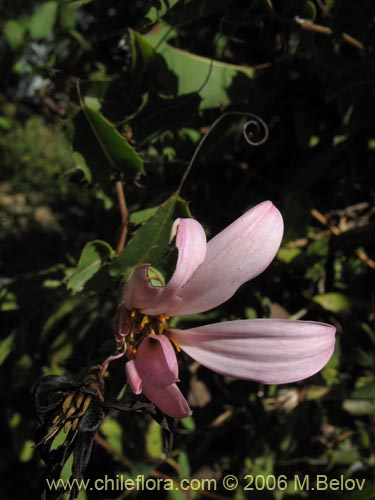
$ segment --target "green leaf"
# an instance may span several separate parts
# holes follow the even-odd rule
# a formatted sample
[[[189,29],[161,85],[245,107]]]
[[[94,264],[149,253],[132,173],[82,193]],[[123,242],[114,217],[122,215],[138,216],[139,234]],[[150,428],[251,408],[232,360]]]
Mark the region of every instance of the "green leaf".
[[[130,144],[103,115],[86,105],[85,104],[82,108],[91,129],[92,134],[94,135],[108,161],[111,166],[119,168],[124,167],[131,167],[139,171],[143,172],[143,161]]]
[[[123,427],[115,420],[110,418],[106,418],[101,425],[100,430],[105,436],[108,442],[114,449],[120,453],[123,451],[122,443]]]
[[[306,255],[309,256],[327,257],[329,250],[329,237],[324,237],[310,243],[307,248],[306,251]]]
[[[67,287],[74,292],[78,292],[82,291],[86,283],[98,273],[113,254],[114,252],[110,245],[103,241],[95,240],[86,244],[83,250],[76,269],[70,274],[66,280]]]
[[[0,342],[0,365],[4,364],[3,363],[11,352],[13,348],[14,344],[14,333],[11,333],[10,335]]]
[[[38,8],[31,18],[30,23],[30,34],[32,39],[36,40],[44,38],[48,36],[51,32],[54,25],[56,21],[58,9],[58,2],[54,1],[48,1]]]
[[[39,336],[39,341],[45,341],[48,337],[51,332],[55,329],[60,322],[70,315],[78,306],[81,299],[78,297],[70,296],[68,299],[62,302],[57,309],[50,314],[47,320],[44,324]]]
[[[181,418],[181,423],[185,428],[186,429],[190,431],[194,431],[196,428],[195,422],[193,418],[194,417],[189,416],[182,419]]]
[[[88,183],[91,183],[93,179],[92,177],[92,173],[84,158],[81,154],[76,151],[73,154],[73,158],[75,162],[76,169],[81,171],[82,172],[85,179]]]
[[[152,207],[150,208],[131,213],[129,218],[129,222],[132,224],[136,225],[141,224],[145,222],[153,216],[157,211],[159,207]]]
[[[349,413],[353,415],[373,415],[375,409],[374,405],[371,401],[365,400],[355,399],[357,400],[350,400],[348,399],[343,402],[343,408]]]
[[[83,157],[91,173],[93,180],[103,185],[108,184],[109,180],[109,172],[117,170],[127,173],[132,170],[143,172],[143,161],[132,146],[102,114],[86,105],[82,105],[80,112],[74,118],[75,133],[74,137],[73,146]]]
[[[72,4],[65,3],[61,3],[60,5],[59,14],[59,23],[61,27],[65,30],[71,30],[75,27],[76,19],[75,21],[76,13],[76,8],[77,7]]]
[[[30,440],[26,440],[24,443],[19,456],[20,462],[24,463],[28,462],[32,459],[34,452],[34,448],[35,442]]]
[[[156,421],[152,420],[149,426],[146,434],[145,439],[146,450],[149,457],[153,459],[160,459],[163,453],[163,440],[162,431],[160,425]]]
[[[309,400],[321,399],[331,390],[327,387],[321,386],[317,386],[313,385],[315,386],[309,386],[306,390],[306,399]]]
[[[310,19],[308,20],[314,21],[317,15],[317,10],[315,5],[312,1],[308,0],[307,1],[303,3],[300,7],[300,11],[299,15],[305,19]]]
[[[153,57],[154,53],[154,47],[141,35],[135,31],[129,30],[131,42],[132,54],[132,68],[135,72],[138,68],[140,71],[143,66]]]
[[[301,254],[301,249],[299,248],[280,248],[277,254],[277,259],[284,263],[288,264],[294,260],[297,256]]]
[[[169,0],[162,2],[156,7],[151,7],[150,11],[147,13],[147,17],[150,21],[151,23],[155,23],[159,21],[161,17],[162,17],[180,0]]]
[[[372,381],[361,387],[356,388],[350,395],[351,398],[356,399],[370,399],[375,400],[375,385],[374,381]]]
[[[337,313],[341,313],[350,311],[352,304],[350,299],[346,296],[340,293],[331,292],[328,293],[317,295],[312,298],[313,301],[318,304],[326,310]]]
[[[156,267],[163,255],[167,252],[171,228],[177,200],[175,194],[160,206],[154,216],[149,219],[134,235],[122,252],[112,263],[109,270],[110,274],[115,277],[124,277],[131,268],[137,265],[147,263]]]
[[[252,68],[223,62],[206,58],[174,47],[164,41],[160,43],[160,35],[153,32],[143,37],[143,47],[147,44],[156,50],[156,53],[162,56],[169,70],[177,76],[177,95],[198,93],[202,99],[201,108],[212,108],[227,105],[233,101],[237,101],[247,97],[249,92],[249,85],[255,74]],[[160,77],[168,91],[172,93],[168,86],[171,79],[170,73],[161,73]],[[147,59],[153,56],[153,51],[144,49]],[[230,96],[230,90],[235,84],[235,91]]]
[[[325,381],[328,387],[332,387],[334,385],[338,383],[339,379],[339,369],[338,371],[340,361],[339,354],[339,348],[337,344],[334,352],[331,358],[327,364],[320,373],[322,377]]]
[[[25,35],[26,29],[23,23],[17,20],[11,20],[6,22],[4,28],[4,35],[8,43],[13,51],[23,46]]]

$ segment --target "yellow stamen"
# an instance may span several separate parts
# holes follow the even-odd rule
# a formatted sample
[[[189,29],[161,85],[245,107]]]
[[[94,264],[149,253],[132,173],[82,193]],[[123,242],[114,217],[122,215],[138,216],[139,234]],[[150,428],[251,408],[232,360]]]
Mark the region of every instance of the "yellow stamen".
[[[81,406],[83,402],[85,397],[84,394],[80,393],[76,401],[76,407],[79,409]]]
[[[91,401],[91,396],[87,396],[87,397],[84,402],[83,405],[82,410],[83,414],[86,413],[87,410],[90,405]]]
[[[77,428],[79,422],[79,418],[75,418],[73,421],[72,425],[72,429],[74,432]]]
[[[142,328],[147,324],[150,322],[149,317],[146,315],[144,315],[141,322],[140,327]]]
[[[131,318],[135,318],[136,316],[136,310],[132,310],[130,314]]]
[[[76,411],[76,408],[75,407],[71,407],[66,414],[66,418],[68,418],[72,416]]]
[[[181,349],[177,341],[174,337],[170,336],[168,337],[169,339],[175,347],[177,351],[177,352],[181,352]]]
[[[70,407],[72,403],[73,399],[75,395],[74,393],[70,393],[66,398],[63,403],[62,406],[63,413],[66,413]]]
[[[60,415],[56,415],[53,420],[52,422],[55,426],[60,420]]]

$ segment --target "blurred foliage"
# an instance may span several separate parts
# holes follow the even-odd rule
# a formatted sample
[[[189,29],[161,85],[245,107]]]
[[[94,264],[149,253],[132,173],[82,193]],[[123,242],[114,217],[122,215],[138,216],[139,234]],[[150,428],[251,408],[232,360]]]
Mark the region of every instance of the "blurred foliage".
[[[45,466],[34,449],[36,420],[31,387],[44,375],[69,376],[76,380],[113,351],[113,321],[124,275],[152,248],[151,263],[165,272],[169,261],[163,261],[173,218],[191,213],[205,226],[208,236],[214,235],[248,208],[269,198],[282,210],[286,230],[283,244],[272,267],[220,308],[194,318],[173,320],[179,326],[246,317],[285,317],[330,322],[338,328],[337,348],[331,361],[321,373],[305,381],[282,388],[226,379],[196,365],[181,355],[181,385],[194,410],[193,416],[176,424],[171,459],[165,460],[161,428],[148,415],[111,409],[101,425],[86,476],[92,478],[149,476],[222,478],[226,474],[286,475],[367,478],[364,491],[297,492],[290,483],[285,491],[254,491],[250,498],[264,499],[305,498],[363,500],[372,498],[371,478],[375,461],[372,422],[374,394],[374,206],[373,202],[375,78],[375,4],[369,0],[279,0],[205,0],[71,0],[2,0],[0,49],[2,68],[0,79],[0,267],[2,323],[0,342],[2,454],[0,459],[2,495],[7,498],[38,498],[44,484]],[[211,131],[180,193],[176,189],[200,139],[216,119],[227,111],[255,112],[268,123],[270,139],[259,147],[249,147],[242,134],[244,120],[229,114]],[[121,223],[116,196],[115,182],[123,183],[130,216],[128,246],[115,258]],[[121,361],[112,363],[107,384],[111,399],[120,395],[126,381]],[[199,498],[203,493],[141,492],[131,494],[140,498]],[[124,498],[120,491],[81,491],[79,499]],[[244,480],[233,494],[219,487],[215,494],[240,500],[248,497]],[[61,472],[68,479],[71,462]]]

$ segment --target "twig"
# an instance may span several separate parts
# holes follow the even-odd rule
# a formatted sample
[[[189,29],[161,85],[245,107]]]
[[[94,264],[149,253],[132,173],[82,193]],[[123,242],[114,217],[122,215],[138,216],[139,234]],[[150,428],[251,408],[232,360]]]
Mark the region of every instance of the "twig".
[[[94,441],[100,446],[104,449],[117,460],[125,467],[129,469],[132,469],[135,465],[132,460],[123,455],[123,454],[110,445],[104,438],[97,433],[95,436]]]
[[[294,21],[304,30],[318,33],[330,36],[334,35],[334,31],[329,27],[316,24],[309,20],[302,18],[298,16],[294,16]],[[346,33],[341,33],[342,39],[346,42],[359,50],[365,50],[364,44],[357,39],[350,35]]]
[[[122,183],[121,181],[116,181],[116,190],[121,216],[121,231],[119,239],[117,246],[116,253],[117,255],[121,253],[125,245],[128,232],[128,227],[127,227],[129,215]]]
[[[237,111],[227,111],[218,117],[209,127],[201,139],[182,177],[176,193],[178,196],[192,168],[197,157],[200,152],[202,147],[210,134],[221,121],[228,116],[238,116],[251,118],[243,125],[243,135],[247,143],[253,146],[257,146],[266,142],[269,136],[269,131],[265,122],[258,116],[252,113]],[[254,139],[254,133],[249,131],[250,126],[255,126],[258,134],[263,130],[263,134],[258,140]]]
[[[329,229],[332,234],[336,236],[340,236],[341,232],[339,228],[335,226],[330,224],[327,218],[320,212],[314,208],[312,209],[311,210],[311,215]]]
[[[330,232],[335,236],[340,236],[343,232],[337,226],[330,224],[328,220],[324,215],[314,208],[311,211],[311,215],[329,229]],[[375,269],[375,261],[370,258],[363,249],[358,248],[355,252],[359,259],[372,269]]]
[[[359,258],[361,260],[370,267],[370,268],[375,270],[375,261],[371,259],[363,249],[358,248],[357,250],[356,248],[356,254]]]

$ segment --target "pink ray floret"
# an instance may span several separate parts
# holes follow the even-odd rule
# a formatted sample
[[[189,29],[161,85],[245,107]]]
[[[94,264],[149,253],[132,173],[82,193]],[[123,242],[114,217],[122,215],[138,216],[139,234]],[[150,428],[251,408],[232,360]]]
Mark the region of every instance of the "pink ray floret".
[[[323,368],[331,357],[334,349],[336,329],[330,325],[317,322],[269,319],[237,320],[206,325],[185,330],[169,329],[161,334],[149,334],[139,345],[135,359],[130,359],[126,364],[126,373],[130,387],[135,394],[144,393],[164,413],[177,419],[191,415],[190,407],[176,384],[178,380],[178,366],[175,351],[169,339],[175,339],[182,350],[198,362],[216,372],[237,378],[271,384],[291,383],[311,376]],[[265,201],[248,211],[207,243],[204,231],[201,225],[193,219],[177,219],[172,228],[172,237],[178,250],[178,258],[174,274],[165,286],[152,286],[148,275],[149,265],[145,264],[135,268],[124,289],[123,305],[130,311],[135,309],[147,316],[173,316],[203,313],[229,300],[242,284],[256,277],[270,265],[280,246],[283,234],[283,222],[281,214],[271,202]]]

